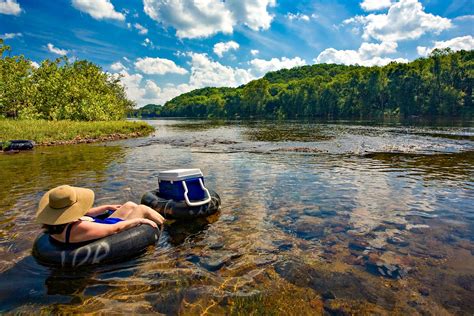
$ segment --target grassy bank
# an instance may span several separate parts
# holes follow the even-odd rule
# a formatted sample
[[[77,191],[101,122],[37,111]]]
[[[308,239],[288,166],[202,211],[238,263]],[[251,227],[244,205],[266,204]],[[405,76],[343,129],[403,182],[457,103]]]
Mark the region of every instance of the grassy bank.
[[[134,137],[145,136],[151,134],[155,129],[144,122],[118,121],[56,121],[34,120],[0,120],[0,142],[17,139],[22,139],[33,140],[39,145],[68,144],[112,140]]]

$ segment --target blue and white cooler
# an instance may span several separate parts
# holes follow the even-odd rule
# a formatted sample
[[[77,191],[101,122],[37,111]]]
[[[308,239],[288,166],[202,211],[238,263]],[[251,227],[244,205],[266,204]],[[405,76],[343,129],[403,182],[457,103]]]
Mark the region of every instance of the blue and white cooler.
[[[200,169],[176,169],[174,170],[160,171],[158,175],[159,193],[160,197],[177,201],[185,201],[187,205],[191,207],[205,205],[211,201],[211,196],[208,190],[204,185],[204,178]]]

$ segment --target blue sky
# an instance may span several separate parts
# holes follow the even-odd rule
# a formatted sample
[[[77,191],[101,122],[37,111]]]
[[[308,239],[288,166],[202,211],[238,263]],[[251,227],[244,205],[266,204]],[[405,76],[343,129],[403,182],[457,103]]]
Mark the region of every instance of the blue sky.
[[[374,65],[383,65],[392,61],[405,62],[427,55],[433,48],[450,46],[454,50],[474,48],[474,6],[472,0],[354,0],[348,1],[332,0],[302,1],[280,0],[150,0],[137,1],[116,0],[0,0],[0,35],[12,49],[12,54],[22,54],[38,64],[43,60],[66,55],[71,58],[86,59],[98,64],[106,71],[121,74],[128,96],[140,106],[149,103],[162,104],[180,93],[207,86],[237,86],[262,76],[268,71],[315,63],[332,63]]]

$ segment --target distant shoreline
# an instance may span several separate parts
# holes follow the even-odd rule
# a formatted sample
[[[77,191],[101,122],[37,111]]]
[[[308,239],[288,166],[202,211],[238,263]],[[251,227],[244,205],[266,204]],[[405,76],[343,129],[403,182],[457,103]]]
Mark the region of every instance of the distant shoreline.
[[[110,141],[146,136],[154,132],[154,128],[145,122],[141,121],[93,121],[89,122],[79,121],[55,121],[33,120],[6,120],[0,120],[0,142],[6,143],[12,140],[29,140],[34,141],[36,146],[71,145],[85,143],[92,143]]]

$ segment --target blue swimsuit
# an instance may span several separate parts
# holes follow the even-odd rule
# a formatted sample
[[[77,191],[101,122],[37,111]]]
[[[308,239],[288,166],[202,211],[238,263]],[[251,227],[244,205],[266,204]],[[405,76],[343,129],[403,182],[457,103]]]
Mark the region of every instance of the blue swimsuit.
[[[119,218],[109,218],[111,217],[103,218],[94,217],[90,216],[93,220],[93,222],[101,224],[114,224],[123,221],[123,219]],[[65,244],[70,244],[70,237],[72,226],[72,225],[76,223],[71,223],[67,225],[66,229]]]

